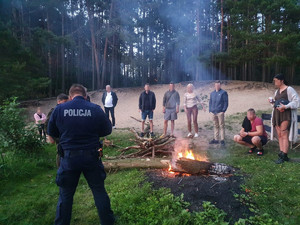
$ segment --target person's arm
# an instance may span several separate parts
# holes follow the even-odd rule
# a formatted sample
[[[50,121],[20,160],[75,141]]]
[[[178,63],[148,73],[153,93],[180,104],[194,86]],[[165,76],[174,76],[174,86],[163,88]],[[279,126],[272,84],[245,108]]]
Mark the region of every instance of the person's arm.
[[[167,92],[166,92],[163,97],[163,113],[165,113],[166,100],[166,96]]]
[[[115,101],[115,105],[114,108],[117,104],[118,100],[118,98],[115,92],[114,91]]]
[[[212,93],[210,94],[209,105],[209,112],[212,112]]]
[[[55,143],[54,139],[59,137],[59,131],[56,125],[57,113],[57,108],[55,108],[51,115],[48,125],[47,129],[47,133],[53,140],[53,142],[51,142],[51,139],[49,139],[51,143]]]
[[[255,136],[262,136],[263,134],[263,125],[257,125],[256,127],[256,131],[250,132],[248,132],[248,135],[252,137]]]
[[[156,99],[154,91],[153,93],[153,112],[155,110],[156,106]]]
[[[139,101],[139,110],[142,111],[142,94],[140,94]]]
[[[103,107],[105,104],[105,93],[107,92],[103,92],[102,99]]]
[[[109,119],[100,106],[97,110],[97,116],[99,123],[98,129],[99,127],[98,133],[100,137],[103,137],[108,135],[111,134],[112,130],[112,125]]]
[[[300,104],[299,96],[295,90],[291,87],[288,87],[287,91],[288,93],[288,97],[290,102],[285,107],[286,109],[290,108],[291,109],[295,109],[299,108]]]
[[[225,113],[228,107],[228,95],[226,91],[224,92],[222,98],[223,96],[223,101],[224,103],[222,111],[223,112]]]
[[[180,97],[178,91],[176,94],[176,113],[180,112],[179,111],[180,101]]]
[[[187,110],[187,106],[186,108],[187,104],[187,97],[185,93],[184,96],[184,107],[185,113]]]

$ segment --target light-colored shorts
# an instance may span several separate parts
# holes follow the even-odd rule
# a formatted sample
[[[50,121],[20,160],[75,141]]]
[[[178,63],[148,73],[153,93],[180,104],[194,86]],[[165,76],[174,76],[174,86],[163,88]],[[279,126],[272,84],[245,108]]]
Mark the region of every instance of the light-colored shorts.
[[[177,120],[177,117],[176,108],[174,109],[165,109],[164,118],[164,120]]]

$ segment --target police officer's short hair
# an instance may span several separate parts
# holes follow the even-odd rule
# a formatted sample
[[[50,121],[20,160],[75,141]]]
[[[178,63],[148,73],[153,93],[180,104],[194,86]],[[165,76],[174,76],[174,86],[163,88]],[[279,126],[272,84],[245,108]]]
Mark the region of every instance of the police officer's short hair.
[[[80,95],[84,97],[86,97],[87,93],[86,89],[83,85],[79,84],[74,84],[70,87],[69,91],[69,95],[72,96],[76,95]]]
[[[57,101],[59,101],[68,100],[69,98],[69,96],[63,93],[59,94],[57,97]]]

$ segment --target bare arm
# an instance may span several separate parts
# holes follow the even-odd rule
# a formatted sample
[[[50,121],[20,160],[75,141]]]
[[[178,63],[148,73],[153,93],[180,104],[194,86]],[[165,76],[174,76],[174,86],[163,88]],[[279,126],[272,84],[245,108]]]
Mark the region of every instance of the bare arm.
[[[252,132],[248,132],[248,135],[251,136],[262,136],[263,134],[263,125],[260,125],[256,126],[256,131]]]

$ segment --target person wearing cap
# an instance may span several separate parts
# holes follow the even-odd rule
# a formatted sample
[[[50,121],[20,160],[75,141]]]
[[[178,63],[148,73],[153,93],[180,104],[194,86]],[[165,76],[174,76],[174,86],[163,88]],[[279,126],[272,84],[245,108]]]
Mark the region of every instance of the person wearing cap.
[[[86,101],[86,91],[85,87],[79,84],[73,84],[69,91],[70,101],[59,105],[55,108],[49,120],[48,129],[49,139],[51,143],[55,143],[54,138],[60,138],[60,165],[57,172],[56,183],[59,187],[59,197],[57,205],[55,223],[57,225],[69,225],[71,219],[73,199],[79,179],[82,172],[88,184],[92,191],[100,220],[102,225],[113,225],[115,220],[110,204],[110,199],[105,189],[104,182],[106,175],[101,159],[102,153],[99,138],[111,134],[112,130],[112,126],[110,121],[99,105],[94,104]]]
[[[164,124],[164,131],[163,135],[165,136],[167,134],[168,122],[169,121],[171,121],[171,136],[175,135],[174,134],[175,122],[176,119],[177,121],[177,115],[179,111],[180,99],[179,93],[175,90],[175,84],[172,82],[170,82],[169,86],[169,90],[164,94],[163,101]]]
[[[222,89],[221,88],[221,82],[218,80],[214,83],[215,89],[210,95],[209,106],[209,112],[211,113],[213,122],[214,124],[214,139],[209,142],[209,144],[217,144],[221,143],[221,145],[225,145],[225,140],[224,142],[225,136],[225,123],[224,121],[225,113],[228,107],[228,95],[226,91]]]
[[[273,81],[277,89],[275,92],[274,99],[268,100],[274,106],[273,108],[271,122],[271,140],[273,140],[275,131],[277,134],[279,145],[280,151],[278,155],[279,159],[274,162],[279,164],[289,161],[288,155],[289,143],[290,140],[293,144],[297,141],[298,135],[297,110],[300,105],[300,101],[299,96],[295,90],[295,89],[287,85],[287,82],[282,74],[279,74],[274,77]]]

